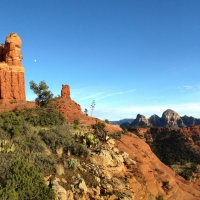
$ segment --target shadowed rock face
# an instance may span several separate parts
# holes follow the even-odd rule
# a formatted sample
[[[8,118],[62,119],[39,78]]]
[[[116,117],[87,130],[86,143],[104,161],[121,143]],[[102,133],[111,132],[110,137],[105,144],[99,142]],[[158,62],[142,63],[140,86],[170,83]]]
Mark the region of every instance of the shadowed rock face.
[[[162,121],[160,117],[154,114],[155,115],[153,115],[148,119],[150,123],[154,126],[162,126]]]
[[[4,102],[12,100],[26,100],[25,91],[24,69],[21,62],[22,58],[21,51],[21,46],[22,42],[19,36],[15,33],[12,33],[6,37],[6,40],[4,45],[0,45],[0,100]]]
[[[131,124],[133,126],[151,126],[151,125],[147,118],[143,115],[138,114],[136,118]]]

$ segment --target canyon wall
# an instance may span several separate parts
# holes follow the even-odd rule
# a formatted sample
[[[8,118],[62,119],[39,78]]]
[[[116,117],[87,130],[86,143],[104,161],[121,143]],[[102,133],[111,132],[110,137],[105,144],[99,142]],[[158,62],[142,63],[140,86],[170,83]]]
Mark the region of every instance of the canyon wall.
[[[26,100],[25,91],[24,69],[21,61],[22,59],[21,50],[21,46],[22,42],[19,36],[15,33],[12,33],[6,37],[6,39],[5,44],[1,44],[0,47],[0,100],[1,102],[5,102],[13,100]]]

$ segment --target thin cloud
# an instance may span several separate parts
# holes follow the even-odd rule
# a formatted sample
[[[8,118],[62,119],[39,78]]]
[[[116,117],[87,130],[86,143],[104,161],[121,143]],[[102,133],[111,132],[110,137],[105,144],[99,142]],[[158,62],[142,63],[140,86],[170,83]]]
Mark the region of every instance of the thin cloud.
[[[79,99],[80,100],[84,100],[93,98],[94,99],[98,96],[102,94],[102,92],[98,92],[100,93],[97,93],[90,95],[84,97]]]
[[[111,96],[120,95],[122,94],[134,92],[136,89],[133,89],[135,90],[131,90],[122,92],[112,93],[101,97],[94,99],[96,100],[103,99]]]
[[[183,88],[188,89],[192,89],[193,87],[194,86],[186,85],[188,86],[183,86]]]

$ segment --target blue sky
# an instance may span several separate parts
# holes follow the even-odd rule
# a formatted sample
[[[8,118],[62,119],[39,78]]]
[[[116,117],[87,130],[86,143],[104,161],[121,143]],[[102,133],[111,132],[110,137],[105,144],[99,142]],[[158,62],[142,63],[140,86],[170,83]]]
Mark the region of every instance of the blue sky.
[[[161,115],[168,108],[173,109],[182,116],[186,115],[200,118],[200,0],[194,0],[98,0],[42,0],[38,1],[24,0],[1,0],[1,20],[0,43],[4,42],[7,35],[14,31],[22,38],[23,65],[26,71],[25,75],[27,100],[34,100],[35,96],[29,88],[29,81],[33,80],[37,83],[44,80],[56,97],[60,92],[63,83],[70,85],[72,99],[81,105],[82,109],[88,108],[89,112],[92,100],[97,101],[93,116],[103,119],[116,120],[126,118],[135,118],[138,113],[149,117],[153,114]]]

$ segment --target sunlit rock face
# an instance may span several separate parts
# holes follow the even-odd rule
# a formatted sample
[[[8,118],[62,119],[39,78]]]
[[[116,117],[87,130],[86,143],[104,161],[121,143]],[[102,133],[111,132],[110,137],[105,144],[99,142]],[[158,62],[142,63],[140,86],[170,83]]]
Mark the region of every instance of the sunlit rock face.
[[[162,117],[162,121],[164,126],[173,125],[182,126],[184,125],[183,121],[179,115],[174,111],[170,109],[167,109],[164,113],[163,111]]]
[[[6,38],[5,44],[1,44],[0,47],[0,98],[1,102],[4,102],[12,100],[26,100],[25,91],[24,69],[24,68],[21,61],[22,61],[21,48],[22,42],[19,36],[15,33],[10,33]]]

